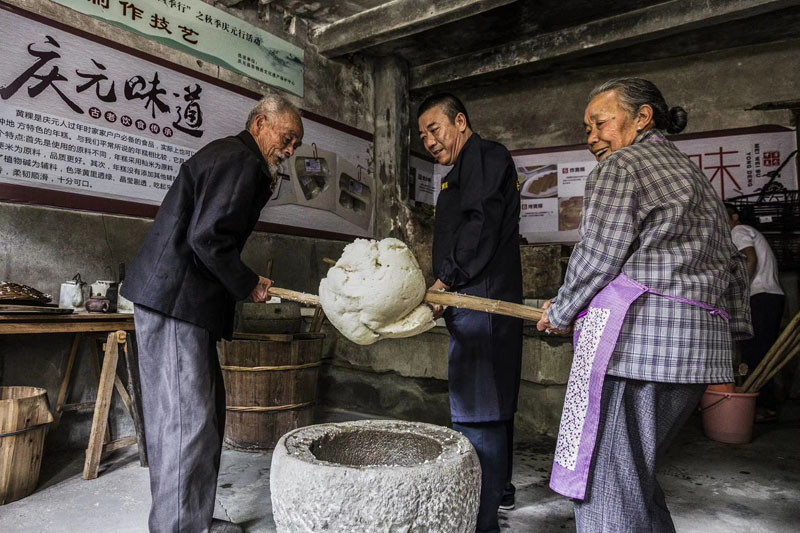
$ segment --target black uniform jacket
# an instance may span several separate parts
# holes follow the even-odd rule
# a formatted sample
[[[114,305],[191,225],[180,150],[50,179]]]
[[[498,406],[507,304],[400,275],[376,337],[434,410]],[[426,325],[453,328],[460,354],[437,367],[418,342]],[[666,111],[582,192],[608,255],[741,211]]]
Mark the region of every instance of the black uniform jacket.
[[[213,141],[183,163],[177,177],[163,201],[150,231],[139,253],[130,266],[122,287],[123,296],[134,302],[175,318],[195,324],[208,330],[214,338],[231,338],[235,302],[247,297],[257,285],[258,276],[241,261],[240,254],[271,193],[271,180],[266,163],[252,135],[245,130],[237,135]]]
[[[474,132],[465,144],[455,164],[444,180],[436,205],[433,256],[434,274],[456,292],[518,303],[522,303],[522,281],[519,242],[519,222],[520,204],[515,166],[508,151],[502,145],[482,139]],[[448,368],[449,395],[452,422],[467,423],[512,420],[517,407],[522,351],[522,319],[448,307],[444,316],[451,338]]]
[[[436,207],[433,252],[433,267],[435,276],[450,287],[452,291],[522,303],[521,263],[519,248],[519,221],[520,205],[515,166],[507,149],[500,144],[482,139],[474,132],[465,144],[455,164],[443,181]]]

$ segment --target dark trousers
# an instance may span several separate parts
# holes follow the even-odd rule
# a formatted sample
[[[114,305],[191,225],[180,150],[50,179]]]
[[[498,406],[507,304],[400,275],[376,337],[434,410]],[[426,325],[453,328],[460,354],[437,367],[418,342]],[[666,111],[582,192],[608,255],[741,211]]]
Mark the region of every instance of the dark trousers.
[[[785,295],[760,293],[750,297],[753,332],[753,338],[741,342],[742,361],[747,364],[751,373],[762,360],[779,335],[784,306]],[[761,388],[757,403],[763,407],[774,408],[776,401],[774,389],[774,385],[771,380]]]
[[[225,391],[216,349],[216,342],[207,330],[138,305],[134,307],[141,379],[143,413],[149,463],[152,503],[149,520],[150,531],[156,533],[202,533],[208,531],[212,520],[225,418]]]
[[[515,497],[516,489],[512,482],[513,469],[514,437],[514,425],[513,421],[506,422],[507,436],[507,468],[506,481],[503,492],[502,499],[511,498],[512,503]]]
[[[480,462],[482,473],[480,504],[478,515],[476,532],[494,533],[500,531],[497,513],[506,485],[510,482],[511,464],[513,453],[513,420],[507,421],[475,423],[453,423],[453,429],[463,434],[471,442],[477,453]]]
[[[703,384],[678,384],[649,382],[606,376],[602,391],[601,410],[597,439],[586,492],[586,499],[574,504],[577,533],[674,533],[674,526],[655,472],[660,459],[696,406],[707,385]]]

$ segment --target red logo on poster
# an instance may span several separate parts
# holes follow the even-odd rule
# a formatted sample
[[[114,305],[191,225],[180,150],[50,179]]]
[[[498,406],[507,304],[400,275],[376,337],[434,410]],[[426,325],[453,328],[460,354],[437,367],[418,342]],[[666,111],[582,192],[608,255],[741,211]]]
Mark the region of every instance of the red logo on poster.
[[[762,158],[763,166],[767,167],[778,166],[780,165],[780,151],[770,151],[768,152],[764,152]]]

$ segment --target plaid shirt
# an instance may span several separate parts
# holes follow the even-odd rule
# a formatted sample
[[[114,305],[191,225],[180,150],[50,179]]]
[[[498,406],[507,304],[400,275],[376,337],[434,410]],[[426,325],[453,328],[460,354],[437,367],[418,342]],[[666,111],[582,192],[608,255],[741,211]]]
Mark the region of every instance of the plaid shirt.
[[[549,311],[550,321],[559,328],[572,323],[579,312],[587,307],[594,296],[621,272],[647,286],[664,294],[696,300],[727,311],[731,317],[729,323],[701,308],[647,293],[633,303],[626,317],[607,374],[639,380],[678,383],[713,383],[733,381],[732,339],[748,338],[752,334],[745,258],[732,243],[725,208],[705,175],[657,129],[639,135],[631,146],[616,151],[594,169],[587,179],[580,232],[581,238],[570,258],[565,280]]]

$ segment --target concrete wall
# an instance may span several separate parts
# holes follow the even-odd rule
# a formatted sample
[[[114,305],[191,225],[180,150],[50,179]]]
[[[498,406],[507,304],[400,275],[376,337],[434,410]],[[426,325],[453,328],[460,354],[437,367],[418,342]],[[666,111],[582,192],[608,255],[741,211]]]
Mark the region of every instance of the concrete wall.
[[[522,77],[485,87],[449,89],[463,99],[474,127],[483,137],[503,143],[511,150],[583,143],[585,138],[582,122],[588,94],[593,87],[611,78],[627,76],[643,77],[652,81],[658,86],[670,106],[683,106],[688,113],[687,133],[770,124],[791,126],[791,113],[786,110],[764,111],[745,111],[757,104],[772,101],[797,100],[800,94],[800,77],[792,74],[800,69],[800,40],[791,40],[683,57],[636,63],[629,63],[526,77]],[[417,135],[412,135],[412,150],[423,151]],[[416,97],[412,102],[412,116],[416,117],[416,109],[421,100]]]
[[[60,285],[79,271],[85,281],[108,278],[107,264],[116,272],[117,264],[131,262],[142,243],[151,223],[145,219],[5,203],[0,200],[0,279],[27,284],[52,295],[57,302]],[[338,62],[328,61],[308,45],[306,24],[301,19],[285,18],[280,10],[250,2],[245,10],[227,9],[231,13],[305,49],[305,98],[287,96],[304,109],[369,132],[374,131],[372,69],[370,61],[358,58]],[[272,276],[279,286],[316,293],[320,278],[326,270],[322,257],[339,257],[345,242],[260,233],[254,233],[243,252],[243,260],[258,273],[266,275],[268,262],[272,260]],[[52,335],[0,336],[0,385],[33,385],[46,387],[52,406],[56,400],[72,335]],[[200,61],[193,57],[121,30],[48,1],[32,0],[11,0],[12,4],[145,52],[257,92],[264,92],[265,86],[251,79]],[[86,447],[93,413],[67,413],[57,431],[50,432],[46,442],[49,449]],[[79,352],[68,402],[86,402],[95,399],[96,381],[92,367],[88,342],[84,342]],[[111,429],[113,438],[133,434],[132,424],[115,394],[112,408]]]

